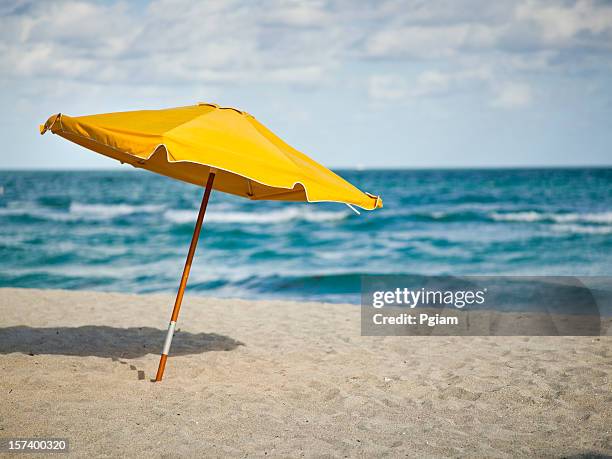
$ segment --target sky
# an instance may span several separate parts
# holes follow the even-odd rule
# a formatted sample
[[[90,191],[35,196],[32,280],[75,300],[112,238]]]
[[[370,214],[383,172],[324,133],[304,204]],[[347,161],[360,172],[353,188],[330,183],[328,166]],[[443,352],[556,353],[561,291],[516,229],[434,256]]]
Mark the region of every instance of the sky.
[[[121,167],[115,161],[85,150],[55,135],[40,136],[37,126],[58,111],[72,116],[118,111],[162,108],[208,102],[245,109],[292,145],[327,166],[337,168],[387,168],[612,165],[612,1],[451,0],[327,1],[234,0],[218,1],[153,0],[149,1],[0,1],[0,131],[3,140],[0,169],[84,169]]]

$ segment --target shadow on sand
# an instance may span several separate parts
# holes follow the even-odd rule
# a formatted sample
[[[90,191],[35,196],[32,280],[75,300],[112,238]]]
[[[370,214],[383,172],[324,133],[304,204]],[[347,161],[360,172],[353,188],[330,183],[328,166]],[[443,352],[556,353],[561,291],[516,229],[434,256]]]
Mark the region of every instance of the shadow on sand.
[[[16,326],[0,328],[0,354],[21,353],[32,355],[42,354],[76,356],[93,356],[117,359],[142,357],[147,354],[160,354],[167,331],[148,327],[126,328],[102,326],[33,328],[25,326]],[[213,351],[231,351],[244,344],[229,337],[212,333],[192,333],[178,330],[175,334],[172,344],[171,354],[175,356],[195,354]]]

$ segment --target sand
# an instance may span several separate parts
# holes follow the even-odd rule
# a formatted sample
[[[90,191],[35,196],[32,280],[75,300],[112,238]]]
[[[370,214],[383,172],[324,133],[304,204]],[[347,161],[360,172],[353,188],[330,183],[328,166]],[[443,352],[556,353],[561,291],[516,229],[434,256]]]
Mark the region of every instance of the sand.
[[[612,337],[360,337],[360,309],[353,305],[231,300],[186,296],[164,382],[152,383],[173,299],[172,295],[131,295],[108,293],[13,289],[0,289],[0,437],[64,437],[70,440],[71,456],[163,456],[272,457],[469,456],[491,457],[612,455]]]

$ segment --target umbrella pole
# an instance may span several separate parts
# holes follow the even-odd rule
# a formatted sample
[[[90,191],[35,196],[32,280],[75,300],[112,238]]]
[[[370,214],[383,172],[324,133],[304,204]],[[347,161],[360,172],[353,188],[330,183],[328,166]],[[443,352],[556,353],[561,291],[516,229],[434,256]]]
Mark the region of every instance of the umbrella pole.
[[[207,206],[212,189],[213,183],[216,173],[216,169],[210,168],[208,179],[198,215],[188,254],[186,260],[178,291],[170,321],[166,338],[161,356],[159,365],[155,381],[158,382],[162,380],[175,328],[184,294],[194,255]]]

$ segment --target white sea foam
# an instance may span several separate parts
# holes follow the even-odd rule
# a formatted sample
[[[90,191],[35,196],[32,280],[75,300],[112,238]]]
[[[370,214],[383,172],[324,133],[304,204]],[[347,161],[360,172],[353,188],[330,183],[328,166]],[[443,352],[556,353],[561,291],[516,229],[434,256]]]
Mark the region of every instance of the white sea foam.
[[[582,222],[589,223],[608,224],[612,224],[612,212],[603,212],[601,213],[596,213],[574,214],[557,215],[555,218],[555,222]]]
[[[271,224],[275,224],[298,220],[315,222],[338,221],[346,218],[351,214],[347,211],[318,211],[296,207],[289,207],[287,208],[273,211],[263,212],[223,212],[215,211],[209,212],[206,216],[206,221],[216,223]],[[169,220],[176,223],[183,223],[194,222],[197,216],[197,211],[185,210],[169,210],[164,213],[164,217]]]
[[[101,204],[93,204],[71,203],[69,210],[70,214],[79,217],[98,219],[104,220],[127,215],[139,213],[147,213],[160,212],[163,208],[163,206],[157,205],[140,205],[118,204],[111,205]]]
[[[59,221],[66,221],[73,220],[75,218],[66,213],[54,212],[44,208],[32,207],[25,206],[23,207],[0,208],[0,216],[26,216],[48,220]]]
[[[21,215],[25,215],[28,213],[25,209],[19,208],[9,207],[11,208],[0,208],[0,215],[13,216],[13,215],[17,216]]]
[[[590,225],[568,224],[556,224],[551,227],[554,231],[565,233],[578,234],[612,234],[612,226],[596,226]]]
[[[540,221],[545,219],[543,214],[536,212],[526,212],[504,213],[499,213],[495,212],[490,214],[491,218],[497,221],[514,221],[527,222]]]
[[[168,210],[164,212],[163,217],[167,220],[171,221],[171,222],[180,224],[187,223],[195,222],[198,212],[194,210]]]
[[[497,221],[530,222],[544,222],[546,221],[558,223],[584,223],[607,224],[612,224],[612,212],[590,213],[551,213],[531,211],[526,211],[522,212],[517,212],[503,213],[495,212],[488,215],[493,219]]]
[[[139,205],[117,204],[113,205],[97,204],[70,203],[69,212],[52,210],[42,207],[36,207],[28,206],[18,207],[0,208],[0,216],[29,216],[48,220],[59,221],[100,220],[106,220],[121,216],[139,213],[144,213],[161,212],[164,206],[156,205]]]

